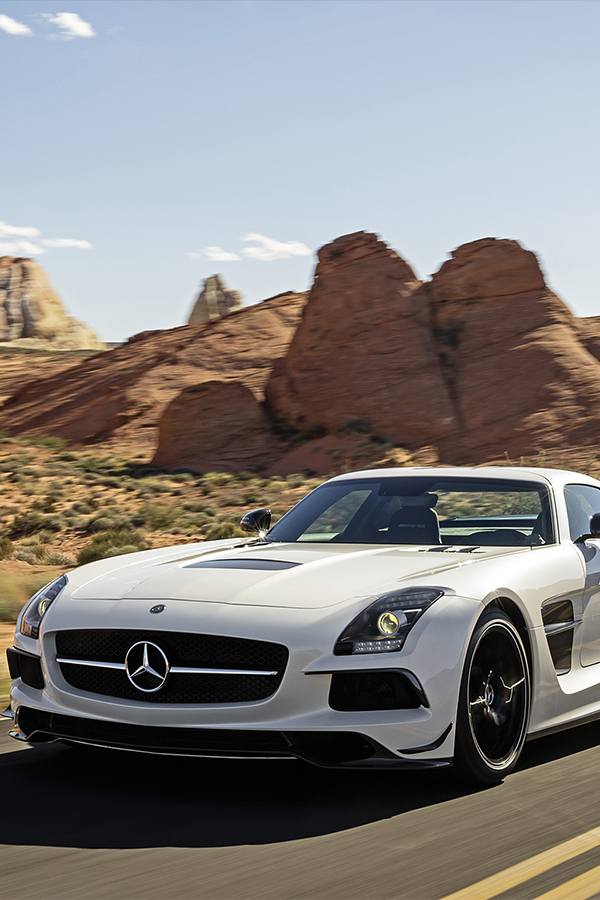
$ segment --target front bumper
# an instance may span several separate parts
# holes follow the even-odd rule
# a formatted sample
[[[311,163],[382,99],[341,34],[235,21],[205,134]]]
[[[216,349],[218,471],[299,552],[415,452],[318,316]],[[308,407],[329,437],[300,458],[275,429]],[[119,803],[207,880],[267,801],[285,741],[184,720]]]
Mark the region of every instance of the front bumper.
[[[478,610],[478,603],[451,596],[438,601],[435,616],[422,616],[401,653],[339,657],[318,647],[332,647],[340,630],[339,621],[314,623],[307,612],[307,622],[290,627],[288,611],[255,610],[242,631],[225,620],[240,613],[235,609],[218,610],[218,620],[203,619],[203,633],[278,641],[289,648],[289,660],[279,687],[271,697],[253,702],[161,702],[157,693],[136,699],[92,693],[67,683],[57,660],[56,630],[98,626],[99,609],[89,611],[92,601],[59,621],[51,608],[46,628],[37,642],[17,633],[14,651],[27,666],[36,668],[26,655],[39,657],[43,686],[28,683],[13,662],[11,706],[15,721],[11,732],[16,739],[34,741],[61,740],[136,751],[182,755],[242,757],[295,757],[322,766],[428,768],[449,764],[454,753],[454,728],[465,641]],[[422,690],[418,702],[386,708],[364,708],[355,703],[356,690],[333,692],[336,681],[386,672],[405,676]],[[114,616],[117,628],[139,627],[140,613],[135,604],[122,601]],[[198,621],[182,622],[165,616],[165,628],[196,633]]]
[[[355,732],[308,732],[190,728],[171,728],[152,726],[143,726],[89,719],[38,710],[25,706],[17,708],[14,725],[8,733],[15,739],[32,743],[58,741],[163,755],[190,756],[243,759],[296,758],[318,766],[332,768],[394,768],[411,769],[438,768],[452,764],[450,759],[420,760],[400,759],[373,739]]]

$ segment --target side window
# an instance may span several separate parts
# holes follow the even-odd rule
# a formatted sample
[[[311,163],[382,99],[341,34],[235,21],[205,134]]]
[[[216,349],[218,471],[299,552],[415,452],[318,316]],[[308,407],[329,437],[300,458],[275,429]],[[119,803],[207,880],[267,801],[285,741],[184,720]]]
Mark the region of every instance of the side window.
[[[579,485],[574,484],[565,486],[564,490],[569,523],[569,527],[571,539],[575,540],[582,535],[589,533],[590,517],[596,513],[600,513],[600,489],[590,485]]]

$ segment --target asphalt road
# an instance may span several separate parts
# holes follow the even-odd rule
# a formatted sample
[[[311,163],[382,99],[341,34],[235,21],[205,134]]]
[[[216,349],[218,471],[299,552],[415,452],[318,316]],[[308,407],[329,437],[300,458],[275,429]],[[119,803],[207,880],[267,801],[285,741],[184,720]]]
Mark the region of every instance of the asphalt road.
[[[464,791],[446,773],[402,774],[319,770],[293,761],[254,762],[181,759],[51,746],[28,748],[0,735],[0,779],[3,813],[0,826],[0,895],[4,898],[145,898],[206,898],[212,900],[302,900],[306,898],[438,900],[454,892],[480,900],[486,897],[573,900],[600,896],[600,834],[570,858],[555,856],[541,873],[532,867],[517,877],[516,887],[504,877],[490,891],[479,885],[469,895],[463,889],[553,847],[569,850],[571,839],[600,826],[600,727],[600,723],[528,744],[520,768],[501,785],[487,790]]]

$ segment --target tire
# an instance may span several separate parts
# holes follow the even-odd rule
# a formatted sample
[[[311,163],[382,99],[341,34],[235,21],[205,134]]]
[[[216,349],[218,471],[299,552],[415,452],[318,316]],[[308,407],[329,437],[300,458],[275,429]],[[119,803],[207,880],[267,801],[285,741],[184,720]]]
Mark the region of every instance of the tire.
[[[470,783],[489,785],[499,782],[515,768],[526,738],[530,707],[530,677],[526,653],[521,639],[511,620],[501,611],[494,608],[483,613],[473,633],[467,651],[461,684],[457,720],[456,747],[454,763],[459,776]]]

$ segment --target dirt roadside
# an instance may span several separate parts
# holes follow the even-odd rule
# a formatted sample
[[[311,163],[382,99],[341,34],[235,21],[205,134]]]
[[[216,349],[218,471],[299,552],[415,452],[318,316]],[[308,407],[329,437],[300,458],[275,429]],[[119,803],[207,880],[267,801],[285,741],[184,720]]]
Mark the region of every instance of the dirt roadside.
[[[6,648],[12,646],[14,633],[14,625],[5,623],[0,623],[0,705],[3,710],[8,700],[10,682],[6,655]]]

